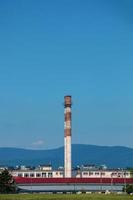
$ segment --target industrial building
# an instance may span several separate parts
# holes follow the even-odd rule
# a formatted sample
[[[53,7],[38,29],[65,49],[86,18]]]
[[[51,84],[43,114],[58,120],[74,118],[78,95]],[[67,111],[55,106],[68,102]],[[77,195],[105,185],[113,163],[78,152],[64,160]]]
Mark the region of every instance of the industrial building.
[[[20,191],[24,191],[45,192],[72,192],[87,191],[85,192],[94,191],[121,191],[126,184],[133,183],[133,179],[131,175],[130,171],[122,169],[109,169],[105,167],[100,168],[93,166],[82,166],[75,169],[72,168],[71,151],[72,121],[72,113],[71,109],[72,105],[72,100],[71,96],[65,96],[64,99],[64,166],[62,169],[61,167],[56,170],[53,170],[51,165],[41,165],[35,169],[30,169],[23,167],[11,171],[12,174]]]

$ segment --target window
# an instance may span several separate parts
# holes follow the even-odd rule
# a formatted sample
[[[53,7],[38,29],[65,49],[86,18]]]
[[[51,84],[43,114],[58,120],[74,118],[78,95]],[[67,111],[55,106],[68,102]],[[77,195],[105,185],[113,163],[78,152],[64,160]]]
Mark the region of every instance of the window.
[[[34,177],[34,173],[32,173],[31,172],[30,177]]]
[[[24,177],[29,177],[29,175],[30,174],[26,173],[25,172]]]
[[[48,173],[48,177],[51,178],[52,177],[52,173]]]
[[[88,175],[88,173],[87,172],[83,172],[83,175]]]
[[[18,173],[18,176],[21,177],[22,177],[22,173]]]
[[[38,173],[37,172],[36,177],[41,177],[41,175],[42,174]]]
[[[42,173],[42,177],[46,177],[46,173]]]

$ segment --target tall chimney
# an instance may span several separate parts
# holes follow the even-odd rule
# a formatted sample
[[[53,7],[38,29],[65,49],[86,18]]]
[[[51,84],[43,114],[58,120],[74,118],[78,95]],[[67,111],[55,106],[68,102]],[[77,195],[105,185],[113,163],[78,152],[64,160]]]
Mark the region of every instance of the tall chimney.
[[[65,96],[64,99],[64,174],[66,178],[68,177],[70,178],[72,173],[71,170],[71,107],[72,103],[71,100],[71,96]]]

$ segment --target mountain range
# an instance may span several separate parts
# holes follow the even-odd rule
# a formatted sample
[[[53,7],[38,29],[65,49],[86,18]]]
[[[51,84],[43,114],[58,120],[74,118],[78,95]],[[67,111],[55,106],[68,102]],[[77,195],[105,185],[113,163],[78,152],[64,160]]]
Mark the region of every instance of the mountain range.
[[[91,165],[93,164],[98,165],[102,165],[104,164],[111,168],[118,168],[133,167],[133,150],[132,148],[117,146],[109,147],[111,146],[99,146],[93,145],[77,144],[73,144],[72,147],[72,158],[73,166],[75,167],[78,165]],[[48,150],[32,150],[26,149],[12,148],[8,148],[4,147],[6,148],[0,148],[0,165],[10,166],[23,165],[34,166],[46,164],[52,164],[53,168],[56,168],[64,165],[64,147]]]

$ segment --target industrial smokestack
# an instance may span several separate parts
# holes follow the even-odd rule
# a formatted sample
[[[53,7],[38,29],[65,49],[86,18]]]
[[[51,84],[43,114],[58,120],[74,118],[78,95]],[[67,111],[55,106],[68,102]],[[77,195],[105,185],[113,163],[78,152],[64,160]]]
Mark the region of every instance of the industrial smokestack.
[[[65,96],[64,99],[64,169],[65,177],[69,177],[70,178],[72,173],[71,170],[71,107],[72,103],[71,100],[71,96]]]

